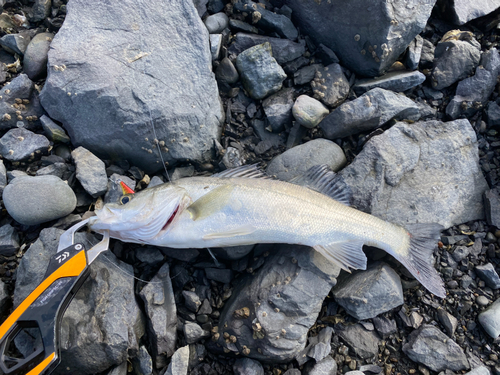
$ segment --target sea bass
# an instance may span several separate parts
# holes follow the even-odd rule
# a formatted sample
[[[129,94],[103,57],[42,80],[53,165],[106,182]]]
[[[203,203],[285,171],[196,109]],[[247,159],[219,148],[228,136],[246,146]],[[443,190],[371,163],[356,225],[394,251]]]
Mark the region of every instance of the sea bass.
[[[439,224],[413,224],[403,228],[347,206],[350,200],[350,190],[341,177],[324,166],[315,166],[308,170],[305,175],[288,182],[271,179],[255,166],[244,166],[207,177],[197,177],[185,178],[146,189],[137,193],[124,195],[119,203],[109,203],[103,206],[89,222],[91,229],[97,232],[109,231],[111,237],[127,242],[175,248],[202,248],[243,245],[261,243],[285,243],[311,246],[331,262],[348,271],[352,269],[366,269],[367,259],[362,249],[364,244],[385,250],[405,266],[420,283],[436,296],[445,297],[445,291],[442,280],[433,266],[433,252],[442,228]]]

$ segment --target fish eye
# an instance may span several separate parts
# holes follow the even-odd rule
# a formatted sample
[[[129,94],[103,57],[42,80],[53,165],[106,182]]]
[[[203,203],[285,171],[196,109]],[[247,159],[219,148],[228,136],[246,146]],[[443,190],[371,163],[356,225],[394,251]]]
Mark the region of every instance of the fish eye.
[[[120,197],[120,203],[123,205],[129,202],[132,198],[132,197],[128,195],[123,195],[125,196]]]

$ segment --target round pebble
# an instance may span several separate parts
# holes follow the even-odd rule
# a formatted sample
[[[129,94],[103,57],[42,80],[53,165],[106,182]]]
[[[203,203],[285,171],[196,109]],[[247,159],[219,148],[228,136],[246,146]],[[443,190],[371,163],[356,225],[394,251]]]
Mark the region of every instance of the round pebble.
[[[307,128],[313,128],[319,124],[323,118],[329,114],[328,108],[319,101],[306,95],[300,95],[296,100],[294,104],[292,109],[292,113],[297,122],[303,126]]]
[[[484,296],[478,296],[476,299],[476,303],[480,306],[486,306],[491,302]]]
[[[204,22],[206,27],[210,34],[217,34],[221,33],[224,29],[228,27],[229,23],[229,19],[227,15],[225,13],[221,12],[209,16],[206,18]]]
[[[10,215],[18,222],[25,225],[34,225],[57,219],[65,216],[71,213],[76,207],[76,197],[72,189],[62,180],[55,176],[49,175],[32,177],[28,176],[14,178],[12,182],[5,187],[3,194],[4,205]]]
[[[23,66],[23,70],[31,80],[36,80],[44,77],[47,73],[47,69],[48,53],[52,39],[55,36],[51,33],[40,33],[34,37],[28,45],[24,55]]]

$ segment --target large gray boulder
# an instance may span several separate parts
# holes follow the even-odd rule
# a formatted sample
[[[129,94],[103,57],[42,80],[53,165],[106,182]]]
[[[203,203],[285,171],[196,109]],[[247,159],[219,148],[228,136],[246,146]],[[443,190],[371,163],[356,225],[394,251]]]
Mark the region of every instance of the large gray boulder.
[[[500,7],[500,0],[477,0],[473,1],[467,0],[455,0],[451,1],[445,0],[440,0],[439,3],[444,15],[448,17],[455,25],[462,25],[470,21],[488,14]]]
[[[167,6],[160,0],[147,1],[147,5],[139,7],[134,0],[107,3],[101,2],[93,3],[83,0],[73,0],[68,4],[65,22],[52,42],[49,56],[47,81],[41,94],[42,104],[51,117],[63,124],[75,146],[82,146],[101,158],[114,159],[125,159],[145,170],[152,172],[163,168],[156,143],[160,144],[164,160],[171,164],[179,160],[205,161],[210,158],[214,142],[219,137],[222,112],[216,82],[212,72],[208,33],[191,1],[173,0]]]
[[[367,76],[378,76],[388,69],[425,26],[430,15],[436,0],[409,1],[399,0],[392,1],[384,0],[371,1],[368,5],[364,0],[347,1],[341,0],[320,1],[289,0],[285,2],[293,11],[292,15],[301,32],[310,36],[317,45],[323,44],[333,50],[344,66],[360,75]]]
[[[445,123],[438,121],[418,122],[410,125],[402,122],[398,123],[381,135],[371,138],[353,163],[340,172],[353,192],[353,202],[359,209],[394,223],[402,225],[409,223],[439,223],[445,227],[484,218],[482,195],[488,187],[478,164],[478,148],[476,135],[468,120],[462,119]]]

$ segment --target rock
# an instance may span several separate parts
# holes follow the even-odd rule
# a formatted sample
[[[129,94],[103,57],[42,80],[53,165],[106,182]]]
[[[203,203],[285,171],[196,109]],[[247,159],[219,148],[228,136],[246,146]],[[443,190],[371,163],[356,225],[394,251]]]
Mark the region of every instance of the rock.
[[[489,225],[493,225],[500,229],[500,195],[496,189],[492,189],[484,192],[483,198],[485,211],[486,220]]]
[[[268,122],[271,127],[273,133],[278,133],[286,128],[284,126],[290,126],[292,119],[292,109],[294,102],[294,88],[286,88],[268,97],[261,103]]]
[[[456,318],[451,314],[442,308],[438,308],[437,311],[437,315],[439,320],[444,327],[449,337],[453,337],[453,336],[458,325],[458,319]]]
[[[192,177],[194,174],[195,170],[194,166],[189,166],[187,167],[175,168],[174,172],[172,173],[170,177],[171,181],[176,181],[180,179],[188,177]]]
[[[320,164],[325,164],[329,166],[332,171],[337,171],[343,167],[346,163],[346,159],[342,148],[333,142],[328,140],[319,138],[295,147],[279,155],[270,162],[266,170],[269,175],[276,176],[279,180],[288,181],[295,177],[303,174],[311,167]]]
[[[235,375],[264,375],[264,370],[262,366],[259,362],[249,358],[242,358],[236,360],[233,365],[233,370]]]
[[[229,19],[227,15],[225,13],[221,12],[209,16],[206,18],[204,22],[207,29],[210,34],[220,34],[224,29],[228,27],[229,23]]]
[[[326,105],[333,108],[341,104],[346,99],[350,89],[350,85],[342,70],[341,66],[338,64],[333,64],[318,70],[315,74],[315,77],[311,83],[311,86],[315,97]]]
[[[230,260],[234,260],[241,259],[252,251],[254,247],[253,243],[252,245],[233,246],[229,247],[217,248],[211,248],[212,252],[216,255],[216,258],[220,258]]]
[[[277,33],[280,37],[292,40],[296,40],[298,36],[298,32],[290,19],[284,15],[272,12],[250,0],[239,0],[234,3],[234,9],[247,15],[247,16],[255,26],[269,33]]]
[[[106,193],[108,180],[104,162],[103,162],[88,150],[81,146],[73,150],[71,154],[76,165],[76,176],[84,188],[91,196],[95,198]]]
[[[230,283],[233,278],[233,272],[229,269],[207,268],[205,268],[205,272],[207,277],[207,279],[219,282],[226,284]]]
[[[436,90],[440,90],[449,86],[456,82],[465,78],[472,73],[475,68],[479,63],[481,54],[481,46],[476,40],[471,32],[456,30],[452,30],[444,35],[435,50],[435,56],[434,65],[431,77],[432,87]]]
[[[0,312],[2,315],[6,315],[9,311],[8,311],[10,307],[11,302],[10,301],[10,296],[7,289],[6,284],[2,281],[0,279]]]
[[[455,0],[452,2],[441,2],[444,6],[443,11],[443,15],[447,16],[455,25],[462,25],[470,21],[488,14],[500,7],[498,0],[481,0],[473,2],[470,2],[466,0]]]
[[[10,256],[14,255],[18,251],[20,247],[19,240],[19,235],[16,229],[9,225],[10,224],[6,224],[0,227],[0,255],[6,256]]]
[[[47,70],[48,54],[52,40],[54,36],[52,33],[40,33],[33,38],[28,45],[24,54],[23,63],[23,70],[31,80],[37,80],[43,78],[47,75]]]
[[[186,307],[193,312],[196,313],[201,305],[201,302],[199,296],[194,292],[185,290],[183,291],[182,292],[182,296],[183,295]]]
[[[313,365],[306,366],[303,373],[305,375],[337,375],[337,364],[331,356],[327,356],[327,357]]]
[[[319,124],[323,118],[329,114],[329,109],[317,100],[306,95],[300,95],[296,100],[293,105],[292,112],[293,116],[298,123],[303,126],[307,128],[313,128]]]
[[[207,8],[208,12],[212,13],[212,14],[220,12],[224,9],[225,5],[225,2],[222,0],[209,0],[207,6]]]
[[[291,61],[301,56],[305,53],[305,43],[296,43],[286,39],[275,38],[243,33],[238,33],[233,37],[233,41],[228,49],[228,53],[237,55],[246,50],[254,46],[268,42],[271,45],[273,56],[280,65]]]
[[[406,66],[409,70],[414,70],[418,69],[419,64],[421,57],[424,40],[420,35],[417,35],[413,41],[409,44],[405,62]]]
[[[493,289],[500,289],[500,278],[496,271],[495,272],[495,268],[492,263],[488,263],[483,265],[476,265],[475,270],[476,274],[485,282],[487,286]]]
[[[492,48],[482,54],[480,66],[476,68],[475,75],[459,82],[455,95],[446,108],[446,114],[453,119],[463,116],[471,116],[477,112],[487,101],[494,90],[496,85],[496,79],[500,71],[500,56],[497,48]]]
[[[484,366],[479,366],[466,373],[465,375],[490,375],[491,373],[488,367]]]
[[[400,120],[406,119],[414,121],[420,119],[420,109],[418,105],[410,99],[401,94],[397,94],[387,90],[379,88],[374,88],[353,101],[346,102],[333,111],[321,121],[319,125],[323,131],[326,138],[333,139],[340,138],[366,131],[370,131],[379,127],[393,119]]]
[[[68,4],[65,21],[52,42],[49,54],[49,73],[41,95],[42,104],[51,118],[63,124],[75,146],[82,146],[103,159],[125,159],[148,173],[163,169],[154,138],[160,142],[164,161],[172,165],[181,160],[204,162],[211,158],[213,140],[218,138],[223,115],[216,82],[211,71],[211,57],[207,31],[191,1],[175,0],[170,2],[168,8],[159,0],[148,2],[149,11],[144,11],[132,0],[122,1],[111,6],[103,3],[91,4],[83,0],[76,0]],[[123,28],[123,24],[132,25],[141,32],[131,32]],[[165,43],[165,35],[176,36],[169,43]],[[117,46],[127,46],[125,51]],[[152,11],[156,17],[149,17]],[[177,56],[185,56],[180,61]]]
[[[35,0],[35,2],[32,8],[32,16],[30,17],[30,21],[33,22],[38,22],[43,20],[50,15],[51,8],[52,2],[51,0]]]
[[[489,127],[500,126],[500,106],[495,102],[490,102],[487,108],[487,112],[486,113],[488,121],[488,125]]]
[[[342,0],[314,2],[299,0],[290,0],[286,3],[293,11],[293,16],[302,33],[310,36],[316,45],[323,44],[333,50],[340,60],[342,64],[357,74],[370,77],[379,76],[387,70],[405,50],[408,45],[424,28],[435,4],[435,0],[427,0],[415,3],[408,8],[403,1],[389,2],[385,0],[379,0],[367,6],[363,0],[351,1],[347,4]]]
[[[0,45],[7,51],[13,54],[17,54],[21,56],[23,55],[30,41],[30,37],[27,35],[23,36],[22,34],[8,34],[0,38]]]
[[[402,92],[410,89],[423,83],[426,78],[424,74],[418,71],[395,71],[376,78],[360,79],[355,82],[353,89],[358,96],[374,88],[380,88],[397,92]]]
[[[403,292],[400,278],[395,271],[386,264],[382,262],[378,262],[370,265],[366,271],[357,272],[340,279],[338,283],[332,290],[336,302],[345,309],[348,314],[359,320],[369,319],[388,311],[404,303]]]
[[[344,326],[339,326],[339,328],[336,332],[358,356],[364,359],[370,359],[374,357],[378,354],[378,347],[380,340],[374,331],[367,331],[360,323]]]
[[[72,189],[58,177],[48,175],[33,177],[18,177],[6,186],[3,192],[3,199],[5,207],[10,216],[19,223],[26,225],[35,225],[57,219],[65,216],[71,213],[76,207],[76,197]]]
[[[1,161],[0,159],[0,194],[2,194],[4,189],[7,184],[7,171],[5,166],[2,159]]]
[[[488,308],[478,315],[478,320],[481,325],[488,335],[495,339],[500,335],[500,299],[498,299],[492,304]]]
[[[139,294],[144,302],[145,310],[148,320],[146,325],[153,357],[157,368],[166,367],[167,358],[174,354],[177,336],[177,311],[175,301],[169,270],[169,266],[166,262],[153,278],[150,283],[146,284]]]
[[[153,366],[151,357],[146,349],[142,344],[139,349],[138,357],[133,358],[132,362],[135,373],[143,375],[153,375]]]
[[[11,129],[0,138],[0,154],[6,159],[12,161],[32,161],[47,153],[49,148],[50,143],[46,137],[42,135],[36,134],[24,128],[16,128]]]
[[[295,72],[294,73],[294,84],[297,85],[301,85],[306,84],[312,81],[315,77],[318,71],[322,71],[324,67],[322,64],[314,64],[303,67]],[[316,85],[316,82],[313,84]]]
[[[188,344],[192,344],[197,342],[203,338],[209,336],[208,332],[203,330],[199,325],[193,322],[189,322],[187,320],[183,326],[183,331],[185,339]]]
[[[329,65],[334,63],[338,63],[340,62],[338,58],[334,52],[329,48],[323,44],[319,44],[315,52],[314,51],[314,55],[320,59],[324,65]]]
[[[412,332],[408,337],[408,342],[403,345],[403,352],[412,360],[424,365],[430,369],[437,372],[448,369],[454,371],[464,370],[469,368],[469,364],[463,350],[453,340],[448,337],[437,328],[430,325],[424,324],[419,329]]]
[[[262,99],[269,95],[275,93],[281,89],[282,83],[287,76],[281,67],[276,61],[272,55],[272,51],[271,44],[267,42],[266,43],[252,47],[239,54],[236,60],[236,66],[238,70],[245,88],[250,96],[255,99]]]
[[[332,327],[326,327],[321,330],[317,336],[309,338],[309,344],[306,348],[307,356],[314,359],[316,362],[320,362],[329,355],[332,350],[331,343],[332,336],[334,331]],[[300,363],[299,359],[296,360]]]
[[[353,203],[357,208],[394,223],[402,225],[409,223],[438,223],[447,228],[453,225],[483,218],[482,193],[488,188],[478,164],[478,156],[476,134],[467,120],[456,120],[445,123],[435,121],[419,122],[411,124],[398,123],[382,134],[370,139],[352,163],[340,173],[353,192]]]
[[[176,350],[176,351],[172,357],[171,361],[165,374],[166,375],[188,375],[189,355],[189,346],[185,346]]]
[[[239,80],[239,76],[238,72],[231,61],[226,56],[220,63],[216,70],[215,74],[218,81],[219,82],[227,84],[234,84]]]
[[[90,268],[90,275],[75,296],[63,317],[61,325],[61,341],[62,358],[61,365],[58,369],[59,373],[81,375],[105,371],[112,366],[122,364],[127,358],[127,352],[132,357],[136,355],[139,349],[139,341],[144,333],[144,328],[141,311],[137,305],[134,293],[134,279],[128,275],[133,274],[132,266],[119,262],[111,252],[106,252],[93,262]],[[41,231],[39,239],[24,254],[18,269],[14,299],[16,307],[42,281],[51,256],[56,253],[61,230],[50,228]],[[90,234],[76,232],[75,241],[83,244],[89,250],[98,240]]]
[[[210,47],[212,59],[212,61],[215,61],[219,59],[220,54],[222,46],[222,34],[210,34],[209,37],[210,43]]]
[[[380,315],[380,316],[375,317],[372,319],[374,326],[375,329],[380,336],[384,339],[397,332],[397,327],[396,322],[394,319],[390,319],[384,316]]]
[[[424,38],[423,43],[422,50],[419,65],[420,69],[428,69],[432,68],[434,60],[435,52],[435,47],[431,42]]]
[[[58,125],[47,116],[43,115],[40,119],[44,132],[46,136],[51,142],[58,143],[63,143],[70,144],[70,139],[63,128]]]
[[[254,275],[248,275],[238,284],[225,304],[219,320],[218,332],[221,334],[216,343],[233,352],[240,352],[251,358],[273,362],[282,362],[289,361],[305,348],[308,329],[315,323],[323,301],[334,283],[340,270],[328,262],[318,253],[311,248],[300,246],[282,245],[273,250],[262,267],[258,269]],[[225,332],[236,337],[235,342],[226,342],[223,336]]]
[[[231,30],[235,33],[241,32],[245,33],[249,33],[258,34],[259,32],[258,28],[247,23],[246,22],[235,19],[230,19],[229,22],[229,26]]]

